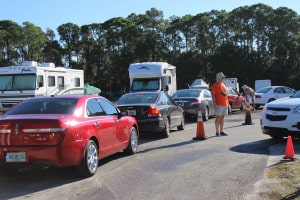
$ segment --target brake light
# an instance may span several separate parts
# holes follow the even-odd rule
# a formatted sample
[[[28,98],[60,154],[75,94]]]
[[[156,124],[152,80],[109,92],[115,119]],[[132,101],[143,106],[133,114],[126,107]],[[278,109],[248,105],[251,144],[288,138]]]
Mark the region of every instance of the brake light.
[[[255,98],[261,98],[261,96],[259,95],[255,95]]]
[[[161,114],[160,110],[155,107],[149,106],[148,109],[148,117],[153,116],[159,116],[160,118]]]
[[[11,124],[1,124],[0,127],[0,133],[7,133],[7,134],[11,133],[11,129],[12,129],[10,125]]]

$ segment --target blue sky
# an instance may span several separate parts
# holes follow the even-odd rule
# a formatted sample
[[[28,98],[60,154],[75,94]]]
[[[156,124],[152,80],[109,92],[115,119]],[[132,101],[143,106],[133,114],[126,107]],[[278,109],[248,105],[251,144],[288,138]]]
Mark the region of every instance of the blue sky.
[[[208,12],[214,9],[217,10],[225,10],[229,12],[234,9],[246,5],[250,6],[258,3],[262,3],[272,7],[274,9],[281,7],[287,7],[300,14],[300,5],[299,0],[225,0],[143,0],[0,0],[1,9],[0,16],[0,20],[12,20],[20,25],[24,22],[28,21],[39,27],[44,31],[49,28],[55,31],[57,27],[65,23],[73,23],[79,25],[79,26],[94,23],[102,23],[109,19],[116,17],[126,17],[132,13],[139,14],[145,14],[145,12],[153,7],[163,12],[165,20],[172,16],[183,16],[188,14],[195,15],[199,13]]]

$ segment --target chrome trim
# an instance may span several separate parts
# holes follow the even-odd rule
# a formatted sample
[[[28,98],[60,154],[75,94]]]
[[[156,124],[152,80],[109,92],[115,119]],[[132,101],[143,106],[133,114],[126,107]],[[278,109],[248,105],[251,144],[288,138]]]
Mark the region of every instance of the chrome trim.
[[[61,132],[65,131],[65,128],[38,128],[36,129],[23,129],[23,132],[26,133],[46,133],[57,132]]]

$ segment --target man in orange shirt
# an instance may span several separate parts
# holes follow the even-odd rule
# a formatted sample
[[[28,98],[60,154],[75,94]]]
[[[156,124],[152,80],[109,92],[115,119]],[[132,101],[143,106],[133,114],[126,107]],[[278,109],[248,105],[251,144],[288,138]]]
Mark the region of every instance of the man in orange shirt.
[[[221,72],[220,72],[216,74],[216,81],[212,86],[211,91],[215,108],[216,119],[215,120],[216,136],[225,136],[229,135],[227,134],[223,131],[224,122],[224,118],[228,113],[228,99],[227,95],[228,95],[227,89],[223,82],[223,80],[226,76]]]

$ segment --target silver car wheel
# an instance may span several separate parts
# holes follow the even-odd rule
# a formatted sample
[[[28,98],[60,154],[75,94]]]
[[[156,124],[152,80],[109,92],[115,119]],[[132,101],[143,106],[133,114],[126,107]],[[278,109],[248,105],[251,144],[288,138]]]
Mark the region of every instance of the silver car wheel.
[[[93,174],[96,172],[98,165],[98,152],[96,144],[93,142],[89,143],[89,144],[87,148],[87,158],[86,162],[88,170]]]
[[[133,152],[136,152],[137,151],[138,143],[138,136],[137,131],[134,127],[131,132],[131,138],[130,140],[131,144],[131,148]]]
[[[165,123],[165,128],[163,132],[162,133],[164,138],[168,138],[170,134],[170,125],[169,120],[167,117]]]
[[[129,142],[127,148],[123,151],[129,155],[135,154],[137,152],[138,144],[138,132],[136,128],[134,127],[131,128],[131,129]]]

